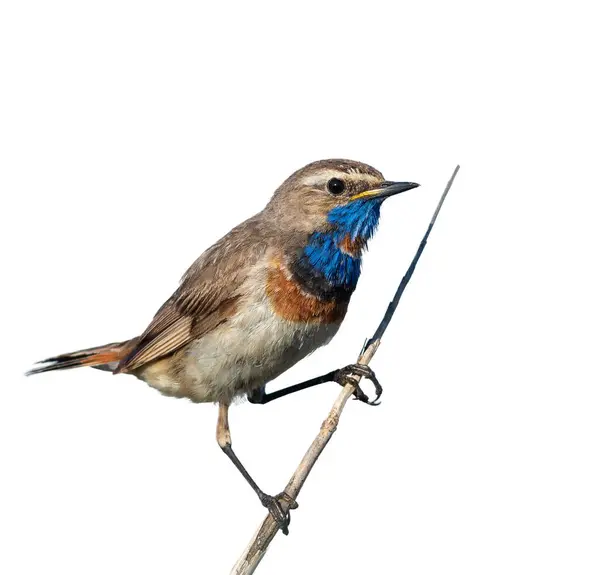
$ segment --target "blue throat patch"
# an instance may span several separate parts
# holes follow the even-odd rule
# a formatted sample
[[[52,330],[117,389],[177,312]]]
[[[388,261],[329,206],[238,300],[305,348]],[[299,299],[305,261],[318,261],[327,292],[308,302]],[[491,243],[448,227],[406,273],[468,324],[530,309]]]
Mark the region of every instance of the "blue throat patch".
[[[334,226],[330,232],[314,232],[310,238],[308,244],[304,249],[304,254],[313,270],[325,277],[327,281],[335,287],[351,291],[355,290],[361,271],[361,254],[351,255],[342,251],[339,247],[347,237],[352,241],[361,240],[365,243],[372,237],[378,225],[382,200],[368,199],[370,200],[355,200],[346,205],[337,207],[331,210],[328,215],[328,222]]]

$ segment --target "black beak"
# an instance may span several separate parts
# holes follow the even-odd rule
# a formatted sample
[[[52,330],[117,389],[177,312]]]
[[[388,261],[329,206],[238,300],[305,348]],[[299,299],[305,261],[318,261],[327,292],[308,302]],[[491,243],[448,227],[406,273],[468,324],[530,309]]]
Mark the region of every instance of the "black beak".
[[[410,182],[397,182],[385,181],[377,185],[376,188],[358,193],[350,198],[351,200],[364,199],[383,199],[409,190],[420,186],[419,184]]]
[[[416,183],[408,182],[400,182],[384,181],[378,189],[379,193],[378,193],[373,197],[381,198],[385,198],[394,195],[419,187],[420,184]]]

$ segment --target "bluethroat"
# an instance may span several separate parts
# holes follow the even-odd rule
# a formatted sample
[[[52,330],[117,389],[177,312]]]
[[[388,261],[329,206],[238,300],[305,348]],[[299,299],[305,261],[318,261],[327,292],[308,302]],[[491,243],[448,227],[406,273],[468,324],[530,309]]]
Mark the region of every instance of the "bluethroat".
[[[143,333],[129,340],[51,357],[37,364],[28,374],[85,366],[137,377],[166,395],[190,399],[194,402],[218,402],[217,441],[277,521],[282,530],[287,533],[290,512],[284,512],[281,502],[285,498],[289,509],[296,504],[283,493],[272,498],[261,490],[233,451],[227,411],[235,397],[246,396],[252,403],[264,403],[326,381],[343,382],[347,373],[358,373],[378,382],[369,368],[354,365],[272,393],[266,393],[265,385],[334,337],[342,322],[361,273],[361,257],[379,222],[381,205],[387,197],[418,187],[416,183],[387,181],[377,169],[356,161],[332,159],[312,163],[293,173],[276,191],[264,209],[233,229],[200,256],[185,273],[178,288],[159,310]],[[357,387],[356,398],[369,403],[365,394]]]

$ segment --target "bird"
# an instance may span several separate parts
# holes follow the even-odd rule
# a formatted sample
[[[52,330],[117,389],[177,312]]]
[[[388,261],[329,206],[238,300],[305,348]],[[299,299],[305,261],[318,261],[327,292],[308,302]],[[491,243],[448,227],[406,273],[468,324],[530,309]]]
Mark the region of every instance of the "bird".
[[[229,408],[236,399],[245,397],[252,403],[263,404],[288,394],[328,381],[343,383],[349,374],[357,374],[371,379],[376,385],[378,399],[382,389],[370,367],[353,364],[303,383],[270,393],[266,393],[266,385],[312,352],[330,342],[341,326],[361,273],[362,256],[379,223],[381,206],[385,199],[420,186],[416,183],[389,181],[376,169],[364,163],[342,159],[329,159],[313,162],[294,172],[278,187],[264,209],[234,228],[203,253],[184,274],[176,291],[160,308],[141,335],[128,340],[55,356],[38,362],[26,375],[87,366],[119,374],[131,374],[167,396],[218,404],[217,442],[247,481],[284,533],[288,534],[289,510],[297,505],[285,492],[272,497],[260,489],[233,450],[228,418]],[[355,396],[363,402],[373,404],[360,389],[356,387]]]

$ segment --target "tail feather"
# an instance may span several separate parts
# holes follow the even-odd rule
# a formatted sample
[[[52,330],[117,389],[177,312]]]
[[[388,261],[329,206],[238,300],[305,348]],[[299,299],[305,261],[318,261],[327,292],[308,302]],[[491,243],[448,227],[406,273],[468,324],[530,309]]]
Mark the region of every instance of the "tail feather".
[[[133,346],[133,340],[124,342],[116,343],[86,349],[74,352],[51,357],[36,363],[34,367],[26,373],[27,376],[51,371],[87,366],[108,371],[114,371],[121,359],[127,355]]]

